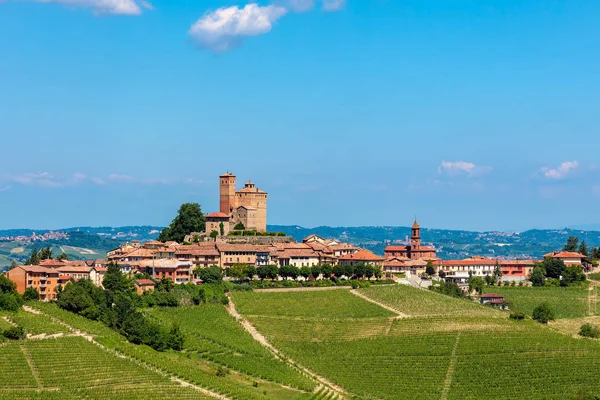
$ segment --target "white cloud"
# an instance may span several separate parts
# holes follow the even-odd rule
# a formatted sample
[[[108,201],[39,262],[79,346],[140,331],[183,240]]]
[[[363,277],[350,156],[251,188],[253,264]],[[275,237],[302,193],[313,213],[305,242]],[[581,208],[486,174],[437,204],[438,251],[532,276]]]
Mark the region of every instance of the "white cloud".
[[[540,170],[541,174],[547,178],[552,179],[562,179],[568,176],[572,172],[578,169],[579,165],[578,161],[567,161],[562,163],[556,168],[545,167]]]
[[[140,15],[142,12],[142,8],[151,10],[154,9],[152,5],[145,0],[16,0],[19,1],[25,1],[41,3],[53,3],[75,8],[83,8],[90,9],[99,14],[132,15]]]
[[[189,32],[197,45],[203,48],[207,48],[216,53],[224,52],[239,47],[246,37],[257,36],[267,33],[272,29],[273,23],[283,16],[287,13],[287,9],[283,7],[274,5],[264,6],[260,6],[256,4],[248,4],[242,8],[236,6],[221,8],[206,14],[193,24]]]
[[[130,182],[134,180],[134,179],[132,176],[120,174],[111,174],[108,179],[111,181],[122,182]]]
[[[342,9],[344,7],[346,0],[323,0],[322,9],[325,11],[338,11]]]
[[[8,185],[6,186],[5,186],[1,188],[0,187],[0,192],[5,192],[11,189],[11,187],[12,186]]]
[[[466,175],[470,177],[473,176],[481,175],[490,171],[492,167],[482,166],[478,166],[471,162],[460,161],[452,162],[442,161],[438,169],[438,173],[456,176],[457,175]]]

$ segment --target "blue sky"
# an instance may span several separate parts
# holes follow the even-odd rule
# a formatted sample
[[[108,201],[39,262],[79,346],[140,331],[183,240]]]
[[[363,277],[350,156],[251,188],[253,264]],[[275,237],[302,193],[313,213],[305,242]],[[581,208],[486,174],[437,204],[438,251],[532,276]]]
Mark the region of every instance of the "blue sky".
[[[0,0],[0,128],[3,152],[0,173],[0,228],[54,228],[87,225],[167,224],[182,202],[199,202],[207,213],[218,209],[218,175],[230,169],[237,174],[239,185],[249,179],[270,193],[268,223],[306,225],[409,225],[416,214],[424,227],[485,230],[521,230],[537,227],[557,227],[600,222],[597,211],[600,198],[599,122],[600,86],[600,1],[468,0],[283,0],[276,2],[168,0]]]

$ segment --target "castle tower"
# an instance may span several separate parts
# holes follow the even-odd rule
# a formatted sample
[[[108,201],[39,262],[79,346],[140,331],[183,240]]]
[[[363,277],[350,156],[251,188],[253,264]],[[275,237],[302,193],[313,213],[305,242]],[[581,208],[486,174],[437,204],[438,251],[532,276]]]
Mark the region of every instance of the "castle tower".
[[[415,220],[411,229],[412,233],[411,234],[411,252],[414,251],[419,251],[420,249],[421,240],[420,235],[420,227],[416,219]]]
[[[228,172],[220,176],[220,212],[227,214],[230,214],[236,207],[235,189],[236,187],[236,176]]]

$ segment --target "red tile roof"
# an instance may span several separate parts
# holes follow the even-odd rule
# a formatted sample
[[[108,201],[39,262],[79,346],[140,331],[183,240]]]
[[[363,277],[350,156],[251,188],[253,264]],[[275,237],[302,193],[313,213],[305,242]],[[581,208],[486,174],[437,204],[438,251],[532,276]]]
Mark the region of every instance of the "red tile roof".
[[[483,265],[494,265],[496,264],[496,260],[488,259],[479,259],[475,260],[471,259],[466,259],[468,260],[442,260],[442,265],[447,266],[456,266]]]
[[[554,253],[549,253],[544,256],[544,257],[563,258],[586,258],[583,254],[575,252],[552,252]]]
[[[384,258],[379,256],[368,250],[361,250],[355,253],[344,255],[339,258],[340,260],[349,261],[384,261]]]
[[[413,229],[417,229],[420,228],[420,227],[416,219],[415,220],[412,226]]]
[[[228,219],[229,217],[229,215],[225,213],[219,212],[216,212],[208,214],[204,217],[209,218],[224,218]]]
[[[407,251],[407,246],[403,246],[389,245],[391,246],[387,246],[384,251],[387,252],[394,252]]]
[[[48,259],[40,261],[39,265],[45,267],[49,267],[49,268],[65,266],[66,265],[64,261],[59,260]]]
[[[139,286],[153,286],[155,285],[154,281],[153,281],[149,279],[142,279],[134,281],[136,282],[134,283]]]

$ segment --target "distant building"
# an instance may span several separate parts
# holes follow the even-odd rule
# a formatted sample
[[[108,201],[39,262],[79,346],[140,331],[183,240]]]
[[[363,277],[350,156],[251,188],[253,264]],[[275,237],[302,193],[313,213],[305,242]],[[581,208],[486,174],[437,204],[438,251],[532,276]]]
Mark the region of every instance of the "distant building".
[[[360,250],[357,252],[352,254],[348,254],[340,257],[338,261],[340,265],[355,265],[359,263],[363,263],[375,267],[382,268],[385,260],[384,258],[377,255],[368,250]]]
[[[563,261],[566,266],[582,266],[586,272],[592,269],[592,262],[584,255],[580,253],[574,252],[555,251],[544,255],[544,258],[548,258],[559,259]]]
[[[64,285],[70,278],[61,274],[59,271],[51,268],[39,266],[19,266],[14,268],[6,273],[7,278],[16,283],[16,289],[19,294],[23,294],[27,288],[35,288],[38,292],[42,301],[55,300],[59,286]]]
[[[422,246],[421,243],[420,227],[416,219],[411,229],[411,235],[410,244],[405,246],[389,246],[384,250],[385,258],[402,257],[407,258],[410,260],[436,260],[436,251],[434,247],[426,246]]]
[[[135,283],[136,291],[138,295],[141,295],[147,292],[153,292],[155,288],[155,282],[149,279],[142,279],[140,280],[136,280]]]

